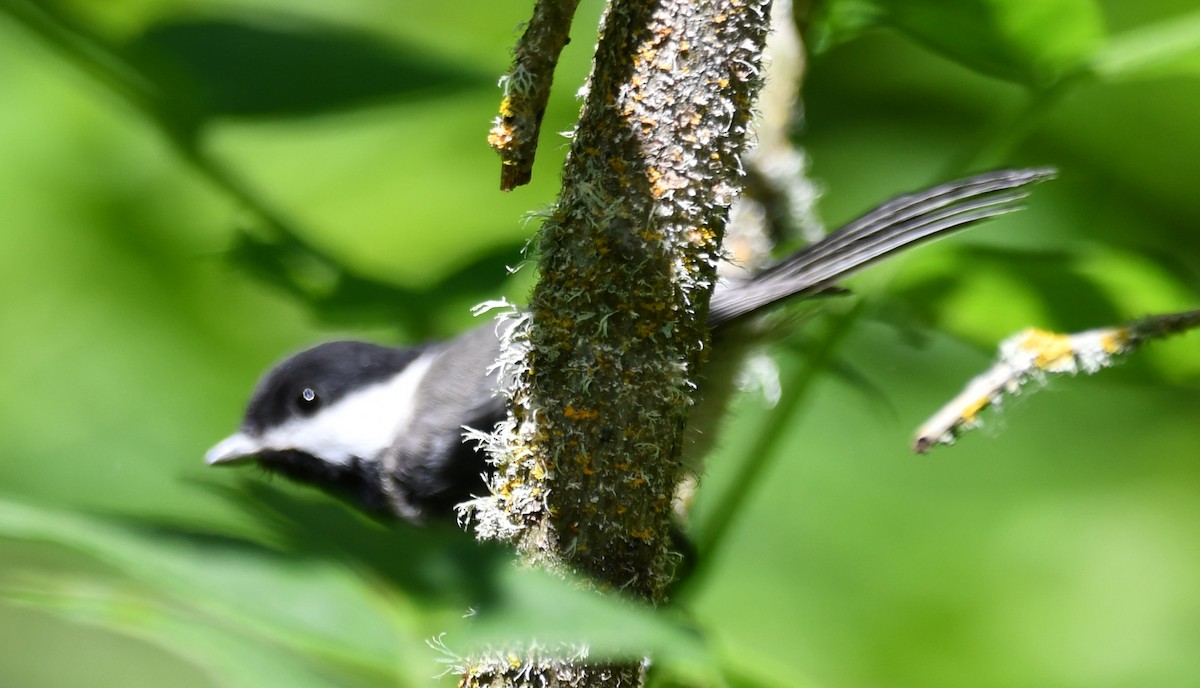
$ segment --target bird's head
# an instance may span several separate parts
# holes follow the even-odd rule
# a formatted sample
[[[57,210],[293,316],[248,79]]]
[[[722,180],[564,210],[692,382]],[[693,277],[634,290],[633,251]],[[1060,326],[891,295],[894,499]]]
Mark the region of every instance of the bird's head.
[[[276,365],[259,382],[249,402],[239,431],[215,445],[206,455],[208,465],[232,465],[255,462],[266,469],[358,501],[373,510],[387,511],[388,505],[382,486],[380,460],[411,417],[416,388],[425,371],[420,349],[398,349],[352,341],[338,341],[320,345],[297,354]]]

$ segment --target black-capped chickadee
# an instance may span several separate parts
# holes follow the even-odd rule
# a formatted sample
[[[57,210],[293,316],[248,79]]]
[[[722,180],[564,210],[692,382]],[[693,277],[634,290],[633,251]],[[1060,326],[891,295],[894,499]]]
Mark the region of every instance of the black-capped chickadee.
[[[494,324],[486,324],[450,340],[402,349],[354,341],[325,343],[288,358],[267,373],[253,393],[239,431],[210,449],[205,460],[213,466],[255,461],[269,471],[324,489],[376,514],[391,514],[416,522],[432,517],[452,517],[454,505],[487,492],[483,477],[489,470],[483,454],[463,441],[464,427],[488,430],[505,416],[503,401],[495,395],[496,379],[487,372],[500,353]],[[718,360],[726,350],[736,357],[745,353],[745,347],[721,343],[737,334],[734,324],[789,297],[814,295],[828,290],[848,274],[907,246],[1019,208],[1029,185],[1054,176],[1051,168],[995,171],[894,198],[837,231],[744,280],[720,281],[712,294],[708,322],[714,336],[708,371],[737,369]]]

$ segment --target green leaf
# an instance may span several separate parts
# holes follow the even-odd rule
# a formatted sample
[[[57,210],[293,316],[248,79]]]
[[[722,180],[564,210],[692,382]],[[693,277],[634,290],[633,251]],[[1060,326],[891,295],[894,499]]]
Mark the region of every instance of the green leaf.
[[[278,519],[277,549],[229,538],[155,530],[0,500],[0,538],[55,545],[81,552],[109,565],[120,577],[71,564],[31,577],[18,566],[0,570],[8,597],[135,635],[153,635],[148,626],[165,628],[184,619],[213,626],[213,633],[237,633],[254,643],[347,672],[391,678],[401,663],[423,676],[437,671],[426,640],[444,629],[449,643],[465,653],[487,647],[520,646],[529,638],[550,649],[566,643],[587,645],[593,657],[642,657],[647,651],[666,666],[715,667],[701,635],[678,619],[614,595],[599,595],[578,584],[539,571],[519,570],[494,555],[499,549],[470,543],[469,554],[456,558],[436,549],[437,531],[382,530],[345,513],[341,522],[325,504],[298,509],[298,520]],[[187,656],[195,642],[190,633],[157,635],[162,645]],[[254,508],[272,510],[270,494],[260,490]],[[441,607],[422,608],[432,601]]]
[[[96,580],[73,580],[69,578],[42,579],[35,587],[0,586],[0,596],[12,602],[40,609],[80,622],[112,630],[157,645],[198,666],[229,688],[258,688],[265,685],[286,685],[295,688],[331,688],[347,684],[329,678],[330,669],[315,662],[302,660],[280,649],[204,621],[133,591],[116,586],[99,585]]]
[[[669,611],[654,610],[617,594],[598,594],[573,581],[564,581],[555,576],[538,570],[510,568],[503,575],[499,589],[505,593],[485,603],[469,621],[460,640],[468,647],[481,648],[511,645],[514,639],[535,638],[542,647],[580,644],[587,645],[590,656],[636,659],[650,654],[656,663],[702,670],[715,676],[715,659],[702,634]]]
[[[251,543],[221,538],[148,531],[66,513],[0,500],[0,537],[58,545],[90,555],[146,586],[148,591],[165,596],[232,627],[236,627],[308,655],[321,656],[382,671],[392,666],[399,628],[378,610],[383,601],[353,572],[333,562],[290,557]],[[343,633],[346,628],[356,629],[353,635]]]
[[[303,303],[321,322],[337,326],[398,325],[413,338],[426,338],[435,334],[429,328],[439,315],[464,302],[479,302],[495,296],[509,277],[508,267],[520,261],[523,242],[512,242],[481,250],[466,262],[437,281],[418,287],[408,287],[363,275],[329,255],[293,240],[291,235],[263,238],[248,232],[238,232],[227,254],[231,263]]]
[[[1115,37],[1097,54],[1092,64],[1093,71],[1102,78],[1110,80],[1125,80],[1171,76],[1200,76],[1200,10],[1125,33]]]
[[[906,0],[899,2],[884,0],[834,0],[825,7],[824,13],[814,25],[813,43],[817,52],[826,50],[873,28],[888,27],[896,29],[937,51],[979,72],[1041,88],[1049,86],[1079,69],[1094,52],[1104,37],[1102,15],[1093,0],[958,0],[952,3],[933,0]]]
[[[281,117],[314,114],[398,98],[412,100],[444,95],[467,88],[490,87],[490,80],[481,73],[443,61],[435,55],[360,32],[287,16],[244,13],[230,16],[173,17],[151,26],[125,48],[128,55],[159,83],[161,89],[189,102],[194,110],[208,117]]]

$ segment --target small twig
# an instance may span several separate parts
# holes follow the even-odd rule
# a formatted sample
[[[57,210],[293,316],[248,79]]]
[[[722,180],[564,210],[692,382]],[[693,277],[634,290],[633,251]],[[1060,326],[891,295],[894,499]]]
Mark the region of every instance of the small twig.
[[[1006,395],[1015,395],[1031,380],[1042,381],[1050,374],[1091,374],[1115,364],[1118,358],[1133,351],[1146,342],[1172,335],[1200,326],[1200,309],[1150,317],[1122,325],[1069,334],[1060,334],[1032,328],[1010,337],[1001,344],[999,360],[993,367],[970,381],[964,390],[936,413],[918,429],[913,447],[917,453],[926,453],[935,445],[951,445],[964,432],[980,425],[979,415],[982,411],[1001,402]]]
[[[570,28],[579,0],[538,0],[527,28],[516,46],[513,68],[501,81],[504,92],[499,114],[488,137],[489,143],[502,158],[501,190],[509,191],[530,181],[542,120],[549,98],[555,70],[561,51],[569,41]]]

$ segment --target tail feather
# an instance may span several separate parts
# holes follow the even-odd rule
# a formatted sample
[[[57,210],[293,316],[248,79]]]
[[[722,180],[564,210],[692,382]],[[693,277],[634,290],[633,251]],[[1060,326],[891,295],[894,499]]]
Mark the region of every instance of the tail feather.
[[[788,297],[819,292],[831,287],[833,283],[901,249],[993,217],[1020,210],[1029,186],[1055,176],[1055,170],[1047,167],[990,172],[892,199],[819,241],[809,245],[747,280],[718,288],[710,305],[709,321],[711,326],[721,325],[755,312]]]

